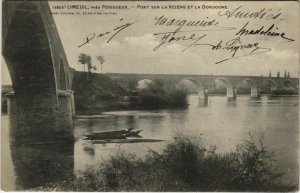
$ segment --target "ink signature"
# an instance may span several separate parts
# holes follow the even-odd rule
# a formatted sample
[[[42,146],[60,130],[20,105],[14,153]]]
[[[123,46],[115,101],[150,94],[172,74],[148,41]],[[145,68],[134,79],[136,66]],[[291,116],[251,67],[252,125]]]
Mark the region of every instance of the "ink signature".
[[[259,10],[253,11],[243,10],[243,6],[240,6],[236,8],[231,10],[221,11],[218,12],[218,15],[227,19],[243,19],[262,20],[276,20],[280,18],[282,14],[281,11],[281,9],[276,9],[278,10],[272,9],[260,8]]]
[[[99,34],[94,33],[87,35],[87,36],[84,42],[79,44],[78,47],[79,48],[85,45],[90,43],[92,41],[98,38],[100,38],[104,36],[109,36],[107,41],[105,42],[108,43],[117,35],[122,31],[129,27],[138,22],[139,21],[134,21],[136,22],[130,22],[123,24],[120,25],[116,27],[110,31],[107,31],[103,33],[97,33]],[[120,19],[120,21],[123,21],[123,19]]]
[[[248,25],[249,21],[242,25],[242,26],[237,32],[235,27],[221,27],[220,22],[215,19],[209,19],[197,21],[189,21],[184,19],[180,20],[166,18],[164,15],[159,17],[155,17],[156,25],[168,27],[176,27],[176,29],[171,31],[155,33],[153,35],[159,38],[159,43],[153,49],[153,51],[158,51],[162,46],[177,42],[181,42],[180,45],[185,44],[184,48],[180,51],[184,52],[192,47],[209,46],[211,51],[221,51],[229,53],[229,57],[216,62],[218,64],[229,60],[269,52],[273,50],[270,47],[262,45],[262,43],[256,39],[252,41],[244,42],[242,38],[245,36],[267,36],[287,40],[284,42],[291,42],[295,40],[287,36],[285,32],[279,31],[275,24],[272,24],[268,27],[264,26],[256,27],[258,29],[249,29]],[[251,14],[245,13],[238,10],[243,7],[240,6],[231,13],[225,12],[228,18],[235,16],[235,18],[243,18],[275,20],[281,15],[281,12],[275,14],[273,13],[264,13],[265,9]],[[223,30],[229,30],[233,31],[234,39],[228,40],[219,36],[223,39],[218,40],[216,44],[209,42],[211,37],[216,35],[208,32],[209,31],[220,31]],[[184,28],[192,29],[191,27],[197,28],[194,30],[185,30]],[[224,16],[219,12],[219,16]],[[269,9],[265,12],[271,11]]]
[[[198,43],[193,46],[210,46],[212,51],[220,51],[222,50],[227,51],[232,55],[229,57],[218,61],[214,63],[217,64],[233,59],[249,56],[257,54],[260,54],[272,51],[272,49],[267,47],[261,47],[259,43],[257,42],[247,43],[243,43],[240,37],[236,37],[236,38],[230,40],[223,43],[225,41],[221,40],[220,39],[219,43],[215,44],[216,45],[210,44]],[[242,54],[238,55],[239,51],[240,53],[242,50],[244,54]]]
[[[233,59],[250,56],[258,54],[262,54],[273,50],[269,47],[265,46],[257,40],[245,42],[244,43],[243,36],[262,36],[279,37],[286,40],[286,42],[291,42],[295,40],[287,36],[285,32],[279,31],[275,24],[271,24],[270,27],[262,26],[256,26],[256,29],[251,29],[248,21],[239,29],[222,25],[217,19],[205,17],[204,19],[196,20],[198,19],[193,20],[169,18],[163,15],[155,18],[154,26],[161,26],[168,29],[173,28],[172,30],[168,30],[164,32],[153,33],[153,35],[159,38],[159,42],[153,49],[154,52],[159,50],[164,45],[180,42],[180,45],[185,45],[181,51],[183,52],[193,47],[209,47],[209,50],[214,52],[221,51],[227,53],[229,56],[214,63],[217,64]],[[260,11],[251,13],[241,11],[242,6],[241,6],[231,11],[219,12],[218,16],[222,17],[240,19],[256,19],[277,20],[281,15],[280,9],[278,12],[274,13],[269,10],[261,9]],[[129,22],[121,24],[109,31],[102,33],[93,33],[86,36],[84,41],[78,45],[78,48],[88,44],[98,38],[107,36],[106,44],[108,43],[113,39],[121,32],[138,22],[139,21]],[[221,36],[217,43],[210,43],[210,37],[216,36],[216,33],[212,34],[209,31],[223,31],[225,30],[229,30],[233,31],[234,38],[227,40]],[[124,20],[121,18],[120,22]]]
[[[192,20],[182,19],[168,18],[163,15],[159,17],[155,17],[155,21],[156,21],[154,25],[158,26],[175,27],[177,28],[173,31],[157,33],[152,34],[155,36],[162,36],[158,45],[154,47],[153,51],[157,51],[162,45],[174,42],[185,41],[192,41],[192,43],[185,47],[183,50],[184,51],[196,44],[199,41],[206,36],[207,36],[207,34],[197,35],[197,33],[195,33],[187,34],[190,32],[197,32],[202,31],[200,32],[208,31],[212,31],[233,30],[237,28],[232,27],[222,26],[219,21],[213,18],[210,18],[206,17],[203,19],[198,19]],[[186,28],[191,28],[195,29],[193,30],[186,31],[182,29],[186,27]]]
[[[251,35],[263,36],[280,37],[285,40],[287,40],[284,42],[289,42],[296,41],[293,39],[285,36],[287,35],[283,32],[277,31],[278,29],[279,28],[274,25],[276,24],[273,24],[269,27],[267,29],[267,27],[263,25],[262,27],[258,27],[257,29],[251,29],[247,28],[249,23],[248,21],[236,34],[237,35],[242,36],[242,35],[246,36],[246,35],[250,36]]]
[[[204,43],[201,41],[206,40],[207,42],[208,33],[203,34],[189,33],[189,31],[175,31],[173,32],[157,33],[153,35],[163,35],[158,45],[154,47],[153,51],[157,51],[161,46],[175,42],[189,42],[181,51],[183,52],[187,50],[192,47],[199,46],[209,46],[211,51],[225,51],[230,53],[230,57],[221,60],[216,62],[215,64],[221,63],[231,59],[239,58],[268,52],[272,50],[271,48],[263,47],[260,46],[260,43],[256,42],[250,43],[242,43],[241,37],[237,37],[228,41],[221,40],[216,44],[208,43]],[[243,50],[245,54],[238,54]]]

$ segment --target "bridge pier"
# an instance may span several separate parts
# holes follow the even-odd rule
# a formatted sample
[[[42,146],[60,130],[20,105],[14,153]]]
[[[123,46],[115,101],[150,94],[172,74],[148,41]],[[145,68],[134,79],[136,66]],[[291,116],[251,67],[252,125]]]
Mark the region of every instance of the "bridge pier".
[[[42,96],[36,96],[31,100],[26,99],[26,104],[16,100],[14,93],[7,94],[9,123],[10,133],[11,139],[20,142],[40,142],[58,140],[73,140],[73,124],[72,101],[72,96],[69,92],[65,91],[59,91],[57,101],[58,99],[58,104],[53,105],[52,100],[47,99]],[[26,97],[30,99],[30,96]]]
[[[70,93],[71,105],[72,114],[74,117],[76,113],[75,108],[74,93],[74,91],[70,90],[68,90],[66,91]]]
[[[198,95],[199,99],[208,99],[208,88],[203,88],[205,89],[199,89],[198,91]]]
[[[229,101],[236,100],[237,94],[237,90],[234,86],[233,88],[227,88],[227,97]]]
[[[207,106],[208,104],[208,88],[203,88],[205,89],[201,89],[198,91],[199,103],[198,101],[198,106]]]
[[[257,87],[251,87],[251,96],[250,94],[251,98],[255,98],[259,97],[259,92]]]

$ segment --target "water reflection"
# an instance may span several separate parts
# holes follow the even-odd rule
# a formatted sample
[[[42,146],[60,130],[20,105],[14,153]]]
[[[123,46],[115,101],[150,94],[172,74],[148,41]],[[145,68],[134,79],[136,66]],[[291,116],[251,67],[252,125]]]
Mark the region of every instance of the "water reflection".
[[[217,152],[227,152],[232,150],[237,142],[248,136],[248,131],[265,134],[266,143],[275,153],[278,166],[281,170],[287,174],[286,179],[294,182],[298,182],[298,165],[299,127],[298,123],[299,115],[298,106],[299,102],[297,97],[274,97],[262,96],[259,98],[252,98],[248,96],[239,96],[236,101],[227,101],[227,97],[215,96],[210,96],[207,101],[201,100],[196,96],[189,97],[189,107],[185,109],[157,110],[147,111],[123,111],[107,112],[100,115],[88,116],[80,116],[76,118],[74,124],[75,128],[74,132],[76,140],[74,144],[63,144],[27,145],[19,146],[11,144],[8,148],[11,152],[5,154],[5,162],[0,162],[6,164],[2,168],[11,164],[14,172],[5,171],[5,177],[12,173],[15,179],[11,178],[11,181],[15,180],[18,187],[27,188],[38,186],[51,182],[66,180],[72,174],[74,170],[83,169],[88,164],[95,164],[108,158],[117,151],[121,149],[127,152],[143,156],[150,150],[161,151],[176,133],[181,133],[192,136],[202,135],[206,144],[217,145]],[[127,128],[133,128],[137,130],[143,130],[140,134],[143,138],[119,142],[113,141],[105,142],[84,140],[84,135],[90,134],[95,132],[119,130]],[[2,121],[2,127],[5,128],[8,121],[5,117]],[[2,139],[7,141],[8,137],[2,133]]]
[[[227,107],[236,107],[237,105],[237,104],[236,100],[230,100],[232,99],[228,100],[228,102],[226,104]]]
[[[16,179],[16,188],[24,190],[25,189],[33,188],[51,183],[64,181],[72,177],[74,168],[74,145],[69,143],[53,143],[55,144],[21,145],[17,145],[11,144],[10,147],[11,155],[15,173]]]
[[[72,177],[74,169],[74,142],[64,142],[46,143],[42,141],[33,143],[29,143],[31,139],[26,139],[26,144],[23,139],[10,137],[8,116],[1,116],[1,166],[2,173],[1,180],[2,189],[7,191],[18,190],[23,190],[33,188],[47,184],[65,180]]]
[[[204,98],[199,98],[198,105],[198,107],[207,107],[208,105],[208,100],[209,102],[208,97]]]
[[[129,128],[136,128],[136,124],[135,126],[136,121],[134,120],[134,116],[127,116],[126,124],[128,127]]]
[[[92,157],[96,156],[95,155],[95,151],[94,147],[87,146],[83,146],[83,149],[86,153]]]

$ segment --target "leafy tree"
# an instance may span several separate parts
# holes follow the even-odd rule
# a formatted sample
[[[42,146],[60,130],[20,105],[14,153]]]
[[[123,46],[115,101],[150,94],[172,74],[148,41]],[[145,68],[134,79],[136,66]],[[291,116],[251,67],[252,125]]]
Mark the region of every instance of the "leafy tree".
[[[84,72],[85,70],[85,65],[87,65],[88,72],[87,77],[87,79],[89,79],[89,75],[91,72],[91,70],[93,67],[91,63],[91,56],[83,53],[82,52],[79,56],[78,62],[84,65]]]
[[[132,95],[136,90],[137,85],[138,87],[138,82],[135,78],[134,80],[130,80],[129,83],[129,90]]]
[[[101,74],[102,72],[102,65],[104,62],[105,61],[103,57],[101,56],[97,56],[96,58],[99,62],[101,66]],[[93,68],[96,69],[96,67]]]
[[[79,56],[78,62],[82,64],[83,66],[84,64],[84,72],[85,70],[85,66],[86,64],[88,68],[87,68],[90,73],[91,61],[91,56],[87,55],[88,54],[81,53]]]

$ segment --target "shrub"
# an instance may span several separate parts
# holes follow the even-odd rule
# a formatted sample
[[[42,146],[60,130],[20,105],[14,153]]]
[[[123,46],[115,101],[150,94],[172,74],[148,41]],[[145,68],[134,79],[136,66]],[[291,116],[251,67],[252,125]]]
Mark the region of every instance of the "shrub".
[[[177,88],[175,85],[162,82],[163,81],[157,81],[153,84],[149,85],[147,89],[140,91],[140,95],[141,101],[140,106],[147,108],[169,108],[186,107],[187,105],[187,97],[188,93],[186,89],[182,88]]]
[[[237,174],[235,177],[235,183],[236,181],[235,187],[240,188],[245,188],[250,191],[258,189],[256,187],[264,188],[268,188],[273,183],[281,176],[284,174],[280,173],[274,173],[273,170],[274,169],[272,164],[273,162],[274,153],[268,150],[264,143],[263,136],[258,137],[257,139],[249,132],[249,139],[243,141],[243,143],[237,145],[236,150],[236,156],[234,162],[236,166]]]
[[[75,178],[67,184],[55,186],[55,190],[60,189],[64,190],[83,191],[284,191],[289,191],[288,187],[280,182],[281,174],[273,170],[272,162],[273,154],[264,144],[262,136],[256,139],[250,134],[248,139],[237,145],[236,150],[232,152],[224,154],[220,154],[216,153],[216,146],[206,147],[202,142],[202,138],[182,136],[178,135],[174,137],[173,141],[167,145],[161,153],[150,151],[144,158],[140,158],[132,154],[127,154],[121,151],[118,152],[108,160],[93,166],[89,166],[84,170],[79,172]]]

